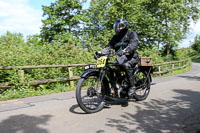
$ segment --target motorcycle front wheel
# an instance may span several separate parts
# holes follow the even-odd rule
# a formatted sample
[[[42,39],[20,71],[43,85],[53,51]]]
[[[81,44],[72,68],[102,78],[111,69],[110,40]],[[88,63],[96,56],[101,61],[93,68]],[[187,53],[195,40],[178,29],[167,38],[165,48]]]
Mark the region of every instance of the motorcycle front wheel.
[[[105,104],[105,95],[104,91],[105,89],[103,81],[100,84],[99,76],[96,74],[92,74],[92,75],[85,78],[82,78],[78,81],[76,91],[76,99],[79,106],[84,112],[89,113],[94,113],[102,110]]]

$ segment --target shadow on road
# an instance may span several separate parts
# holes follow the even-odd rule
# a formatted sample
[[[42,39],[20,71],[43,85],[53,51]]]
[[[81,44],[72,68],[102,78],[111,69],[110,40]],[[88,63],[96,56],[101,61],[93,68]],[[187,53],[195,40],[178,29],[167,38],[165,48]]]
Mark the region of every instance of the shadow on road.
[[[87,114],[81,110],[78,104],[75,105],[72,105],[69,110],[71,113],[78,114]]]
[[[178,76],[184,78],[191,80],[195,80],[200,81],[200,77],[198,76]]]
[[[9,118],[4,120],[1,122],[0,123],[0,133],[20,133],[18,132],[25,133],[48,133],[48,130],[45,129],[40,127],[42,125],[47,125],[47,123],[52,116],[50,115],[43,115],[38,117],[32,116],[22,114],[20,115],[10,116]]]
[[[115,101],[111,101],[106,103],[104,107],[104,109],[108,109],[113,105],[121,105],[121,107],[125,107],[128,106],[128,100],[126,99],[119,99],[115,98]],[[77,103],[76,105],[72,105],[69,110],[71,113],[78,114],[88,114],[84,112],[83,112]]]
[[[173,91],[177,94],[176,95],[173,99],[174,100],[153,99],[149,101],[151,102],[143,102],[134,105],[137,109],[137,113],[133,114],[126,112],[122,115],[119,118],[115,119],[108,118],[108,120],[106,126],[113,127],[111,128],[116,128],[119,132],[128,133],[140,132],[157,133],[167,132],[168,133],[174,132],[187,133],[200,133],[200,103],[199,105],[200,97],[200,92],[198,92],[187,90],[176,89]]]

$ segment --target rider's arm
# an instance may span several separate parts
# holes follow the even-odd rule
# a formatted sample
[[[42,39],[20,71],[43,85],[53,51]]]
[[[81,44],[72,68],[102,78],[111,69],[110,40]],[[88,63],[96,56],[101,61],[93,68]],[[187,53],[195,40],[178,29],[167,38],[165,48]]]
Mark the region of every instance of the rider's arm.
[[[130,34],[130,38],[128,46],[124,49],[126,51],[124,52],[131,53],[135,52],[139,44],[139,42],[138,37],[136,32],[131,32]]]
[[[103,55],[109,53],[109,52],[112,48],[113,50],[116,42],[116,36],[114,35],[110,41],[102,50],[98,52],[99,54],[100,56],[100,54]]]
[[[105,48],[109,47],[113,49],[114,49],[114,47],[116,43],[116,35],[114,35],[108,44],[108,45],[105,46]]]

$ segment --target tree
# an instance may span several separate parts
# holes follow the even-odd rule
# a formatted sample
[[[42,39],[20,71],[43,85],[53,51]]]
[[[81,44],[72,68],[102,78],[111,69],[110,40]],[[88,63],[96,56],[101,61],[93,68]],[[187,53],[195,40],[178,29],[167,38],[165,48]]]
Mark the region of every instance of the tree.
[[[41,30],[41,36],[42,40],[47,42],[51,42],[54,40],[66,40],[72,35],[76,35],[79,33],[80,25],[79,25],[82,18],[83,18],[82,13],[82,8],[81,4],[79,0],[58,0],[54,3],[50,3],[52,4],[49,6],[43,6],[43,11],[44,11],[43,15],[44,19],[42,21],[43,24]]]
[[[194,40],[194,42],[191,46],[192,49],[197,52],[198,55],[200,52],[200,36],[198,35],[197,35]]]
[[[113,25],[114,21],[118,18],[124,18],[128,20],[130,24],[130,28],[136,30],[139,36],[142,45],[139,46],[157,47],[159,49],[164,48],[164,51],[166,51],[166,54],[170,54],[174,48],[178,46],[178,42],[182,40],[185,36],[189,29],[189,24],[192,19],[196,21],[199,17],[199,0],[180,0],[176,1],[172,0],[92,0],[90,8],[87,15],[90,19],[90,23],[87,24],[87,29],[93,29],[89,33],[90,38],[97,41],[102,38],[105,39],[109,39],[113,34]]]

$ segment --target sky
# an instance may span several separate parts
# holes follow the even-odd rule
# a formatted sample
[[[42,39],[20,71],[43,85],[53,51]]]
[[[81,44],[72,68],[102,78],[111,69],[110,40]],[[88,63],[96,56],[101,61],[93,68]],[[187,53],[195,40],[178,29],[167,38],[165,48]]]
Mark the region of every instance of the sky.
[[[42,5],[49,6],[50,4],[51,3],[57,1],[55,0],[0,0],[0,36],[6,34],[7,31],[14,33],[22,33],[25,37],[28,35],[39,34],[42,23],[41,21],[43,12],[42,9]],[[200,19],[196,24],[192,23],[191,22],[191,27],[190,34],[188,34],[186,39],[183,40],[180,44],[179,48],[185,47],[189,47],[190,42],[194,40],[194,38],[198,33],[200,36]],[[89,4],[85,4],[83,8],[88,8]]]
[[[188,34],[187,33],[187,38],[182,41],[179,45],[180,48],[185,47],[189,47],[190,46],[193,41],[194,43],[194,39],[196,35],[200,35],[200,21],[199,19],[196,23],[192,22],[190,24],[190,30]]]
[[[40,32],[40,28],[42,24],[41,20],[42,18],[43,11],[42,10],[42,5],[50,5],[50,3],[56,1],[54,0],[0,0],[0,35],[2,35],[6,33],[8,31],[14,33],[21,33],[25,36],[35,34]]]

